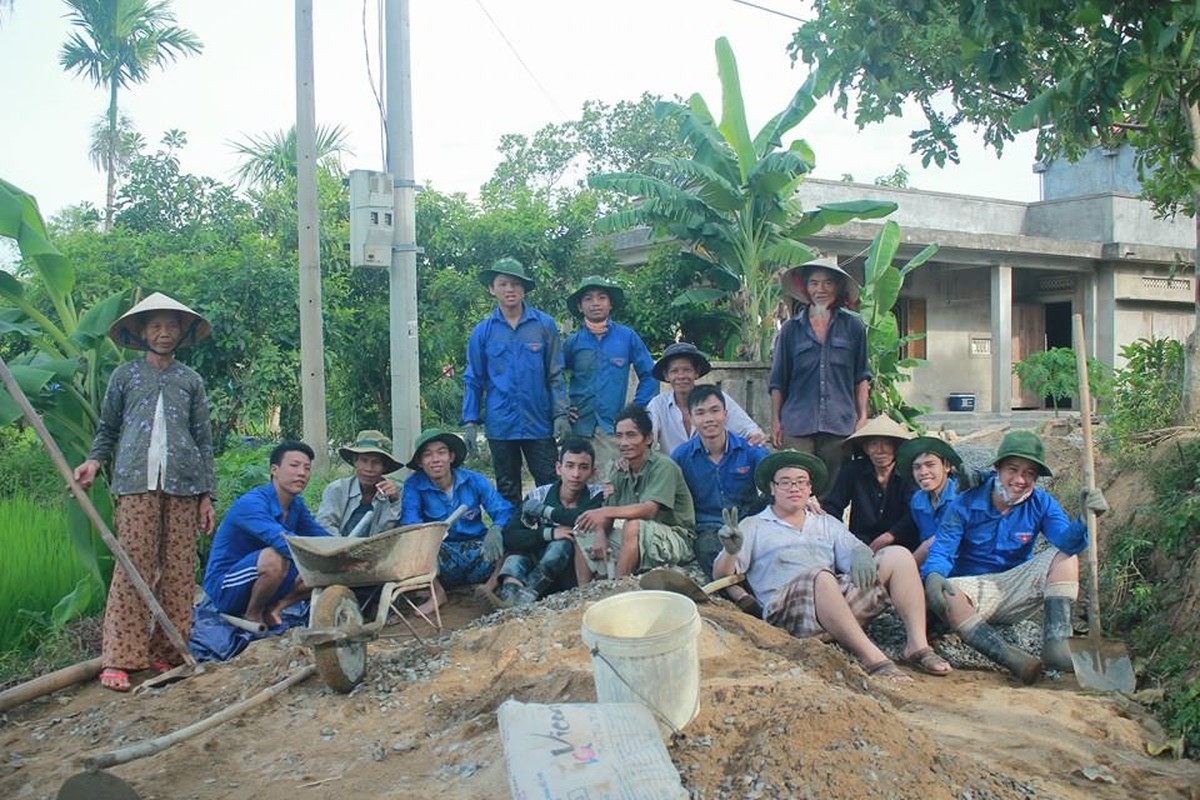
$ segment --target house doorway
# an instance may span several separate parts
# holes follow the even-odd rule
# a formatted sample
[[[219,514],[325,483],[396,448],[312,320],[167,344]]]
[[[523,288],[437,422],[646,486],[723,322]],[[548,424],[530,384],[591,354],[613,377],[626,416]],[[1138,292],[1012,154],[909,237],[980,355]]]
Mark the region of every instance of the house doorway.
[[[1044,316],[1045,346],[1047,350],[1055,348],[1065,348],[1069,349],[1073,348],[1072,321],[1072,304],[1069,300],[1060,302],[1048,302],[1044,304]],[[1074,401],[1071,397],[1059,401],[1059,409],[1073,409]],[[1044,408],[1054,408],[1053,398],[1047,396],[1044,400]]]

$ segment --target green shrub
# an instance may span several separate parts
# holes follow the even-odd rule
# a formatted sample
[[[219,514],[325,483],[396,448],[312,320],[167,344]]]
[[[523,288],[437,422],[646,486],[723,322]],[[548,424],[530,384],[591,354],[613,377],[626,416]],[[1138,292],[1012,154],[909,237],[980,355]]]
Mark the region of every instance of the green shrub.
[[[1153,504],[1137,510],[1133,523],[1111,531],[1101,569],[1101,589],[1113,616],[1110,627],[1124,635],[1132,652],[1147,662],[1143,680],[1164,689],[1164,699],[1153,709],[1173,735],[1184,736],[1191,753],[1200,747],[1200,682],[1194,667],[1200,660],[1200,639],[1195,620],[1180,615],[1190,613],[1185,603],[1191,564],[1200,545],[1200,439],[1181,444],[1146,468],[1143,475],[1155,492]]]
[[[61,503],[65,495],[64,480],[55,467],[49,455],[33,430],[27,428],[5,427],[0,429],[0,499],[22,497],[36,503],[49,505]]]
[[[41,506],[24,496],[0,500],[0,530],[4,531],[4,556],[0,561],[0,608],[6,610],[0,616],[0,651],[32,651],[39,640],[79,613],[94,613],[102,607],[103,593],[86,585],[93,581],[90,572],[78,554],[67,531],[67,514],[62,500],[55,506]],[[88,590],[77,594],[81,604],[69,609],[58,604],[82,584]]]
[[[1164,428],[1173,424],[1180,410],[1184,362],[1184,349],[1182,343],[1174,339],[1156,338],[1143,338],[1124,346],[1120,353],[1127,363],[1115,372],[1112,381],[1110,402],[1106,418],[1112,437],[1108,444],[1127,454],[1135,448],[1126,440],[1132,434]]]
[[[1052,348],[1031,355],[1013,365],[1013,372],[1027,389],[1041,397],[1050,397],[1056,416],[1061,402],[1076,396],[1080,392],[1075,352],[1069,348]],[[1088,375],[1089,389],[1094,399],[1103,400],[1109,393],[1108,367],[1101,362],[1088,358]]]

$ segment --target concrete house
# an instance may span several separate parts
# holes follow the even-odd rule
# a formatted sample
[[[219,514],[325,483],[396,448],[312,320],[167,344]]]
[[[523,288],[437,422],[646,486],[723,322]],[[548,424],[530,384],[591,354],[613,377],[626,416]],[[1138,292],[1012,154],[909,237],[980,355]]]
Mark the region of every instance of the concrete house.
[[[926,332],[926,340],[912,345],[910,355],[928,360],[902,389],[910,401],[937,411],[947,410],[951,395],[973,395],[976,410],[997,412],[1045,407],[1045,399],[1028,392],[1012,374],[1012,364],[1031,354],[1051,347],[1071,347],[1072,314],[1082,312],[1090,351],[1103,362],[1118,366],[1120,347],[1145,336],[1185,338],[1194,326],[1195,277],[1191,265],[1196,239],[1194,222],[1191,218],[1156,219],[1148,202],[1140,201],[1132,150],[1095,150],[1075,165],[1057,161],[1033,167],[1041,175],[1041,200],[1028,203],[952,194],[811,179],[802,184],[799,195],[806,209],[825,203],[869,198],[895,201],[900,209],[890,217],[901,226],[903,244],[897,257],[899,263],[932,242],[941,245],[936,257],[908,277],[897,311],[902,332]],[[882,222],[855,222],[824,231],[808,241],[826,256],[834,256],[852,274],[862,277],[864,251]],[[642,263],[650,243],[645,231],[632,231],[614,241],[624,264]]]

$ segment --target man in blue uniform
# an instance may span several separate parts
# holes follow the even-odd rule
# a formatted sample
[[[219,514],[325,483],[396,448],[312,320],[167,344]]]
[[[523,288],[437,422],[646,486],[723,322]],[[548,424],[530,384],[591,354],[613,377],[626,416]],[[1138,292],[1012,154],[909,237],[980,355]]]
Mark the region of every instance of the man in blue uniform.
[[[717,534],[724,523],[723,510],[736,510],[742,515],[753,513],[752,507],[758,495],[754,477],[756,467],[769,454],[765,447],[752,445],[744,438],[726,429],[727,413],[723,392],[716,385],[698,385],[688,396],[688,406],[697,435],[677,447],[670,457],[679,465],[693,498],[696,516],[696,539],[694,545],[698,565],[711,577],[713,561],[723,548]],[[744,595],[744,590],[734,594]]]
[[[439,551],[439,579],[435,581],[433,597],[419,608],[422,613],[431,613],[447,599],[442,584],[449,586],[476,584],[486,582],[502,554],[502,530],[513,514],[513,506],[504,499],[483,475],[460,466],[467,450],[463,440],[453,433],[434,428],[422,432],[415,443],[413,456],[406,466],[414,472],[406,480],[403,487],[401,525],[446,520],[459,505],[466,506],[467,512],[451,525]],[[492,522],[490,529],[483,521],[485,511]]]
[[[474,453],[479,423],[483,422],[494,462],[497,490],[513,505],[520,503],[522,454],[536,485],[548,484],[555,479],[556,440],[569,434],[561,343],[555,321],[549,315],[524,303],[525,294],[536,285],[521,263],[512,258],[502,258],[480,274],[480,280],[498,302],[494,312],[475,326],[468,343],[462,418],[468,455]]]
[[[1088,544],[1087,527],[1082,520],[1070,521],[1057,500],[1035,484],[1040,476],[1049,477],[1053,473],[1045,462],[1044,445],[1034,431],[1016,430],[1004,436],[993,464],[996,471],[983,484],[960,495],[946,513],[921,571],[929,610],[953,627],[967,644],[1007,668],[1025,684],[1036,682],[1044,665],[1069,672],[1073,669],[1067,640],[1071,634],[1071,610],[1079,590],[1077,556]],[[1012,623],[1032,616],[1041,606],[1045,616],[1041,660],[1002,640],[988,622]],[[1109,507],[1097,488],[1085,494],[1084,506],[1100,515]],[[1034,542],[1040,532],[1052,546],[1034,554]]]
[[[653,375],[654,359],[638,334],[628,327],[614,322],[610,317],[625,305],[624,291],[616,284],[602,277],[593,275],[584,279],[577,290],[567,298],[567,308],[583,326],[564,341],[565,367],[569,374],[569,416],[574,434],[590,440],[596,455],[595,479],[605,483],[618,456],[613,438],[615,417],[625,405],[631,367],[639,379],[632,403],[644,407],[658,394],[659,386]]]
[[[274,626],[280,623],[280,610],[310,595],[311,589],[300,579],[284,535],[329,536],[308,510],[301,495],[310,480],[313,450],[304,442],[285,442],[274,448],[270,456],[270,481],[245,493],[230,506],[214,538],[203,582],[205,592],[221,612]]]

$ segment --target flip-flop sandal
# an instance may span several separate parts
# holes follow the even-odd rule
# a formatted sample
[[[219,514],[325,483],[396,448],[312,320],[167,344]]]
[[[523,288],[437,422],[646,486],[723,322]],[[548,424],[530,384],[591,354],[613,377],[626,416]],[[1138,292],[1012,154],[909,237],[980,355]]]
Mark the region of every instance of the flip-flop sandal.
[[[131,688],[128,673],[123,670],[115,668],[105,668],[99,675],[99,680],[102,686],[110,690],[122,693],[129,692]]]
[[[893,682],[902,683],[910,683],[914,680],[902,671],[891,659],[886,659],[871,665],[865,665],[864,669],[869,676],[883,678]]]
[[[927,646],[906,657],[901,659],[904,663],[926,674],[939,677],[945,677],[953,670],[950,664],[930,647]]]

